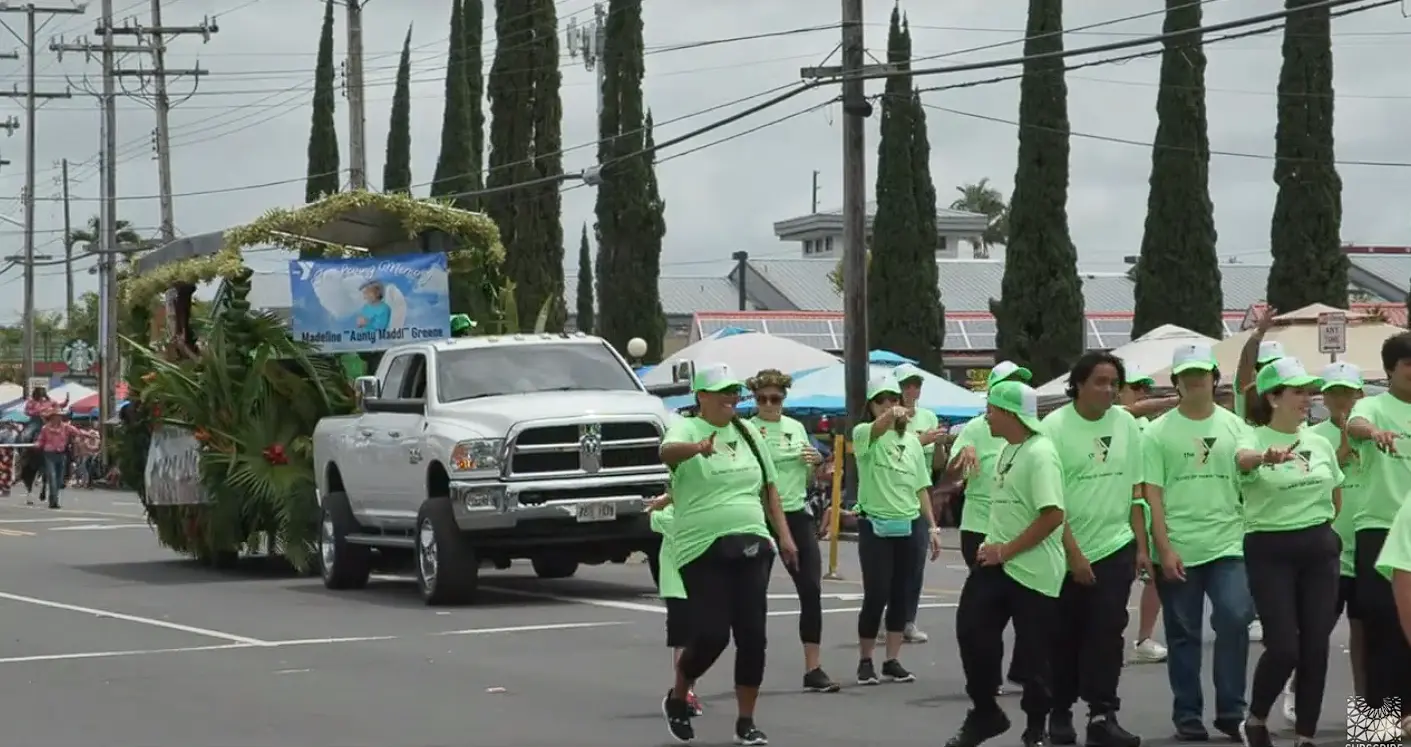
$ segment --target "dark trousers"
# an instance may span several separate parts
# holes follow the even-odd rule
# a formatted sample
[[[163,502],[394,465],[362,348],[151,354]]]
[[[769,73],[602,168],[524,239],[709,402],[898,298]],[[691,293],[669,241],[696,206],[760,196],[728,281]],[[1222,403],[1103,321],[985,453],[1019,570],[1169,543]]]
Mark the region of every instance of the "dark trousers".
[[[977,712],[998,710],[997,693],[1002,682],[1000,677],[1003,655],[1003,629],[1010,623],[1014,625],[1016,658],[1022,656],[1026,664],[1021,707],[1028,716],[1030,728],[1042,729],[1050,708],[1049,661],[1052,639],[1049,629],[1058,601],[1025,587],[1006,574],[1001,566],[975,567],[967,577],[961,593],[956,619],[956,636],[966,683],[966,691]]]
[[[1295,707],[1297,713],[1296,734],[1314,736],[1322,707],[1328,667],[1331,634],[1338,615],[1340,560],[1340,543],[1329,523],[1293,531],[1247,533],[1244,545],[1249,588],[1264,631],[1263,650],[1254,670],[1249,708],[1251,716],[1265,720],[1291,674],[1296,676]]]
[[[1109,556],[1091,564],[1095,579],[1094,585],[1079,584],[1069,575],[1064,582],[1058,604],[1058,613],[1054,628],[1056,636],[1052,659],[1053,681],[1053,706],[1055,710],[1071,710],[1080,697],[1088,704],[1089,717],[1116,713],[1121,707],[1117,692],[1124,661],[1125,631],[1129,619],[1127,605],[1136,575],[1136,544],[1132,543]]]
[[[758,688],[762,682],[765,665],[768,585],[773,555],[762,553],[751,557],[725,558],[714,548],[681,568],[680,573],[687,592],[690,617],[687,627],[688,641],[677,665],[687,681],[694,683],[716,662],[733,637],[736,649],[735,668],[735,686]]]
[[[983,544],[985,536],[982,532],[962,531],[960,535],[962,556],[966,565],[973,573],[976,568],[979,547]],[[1022,683],[1021,656],[1021,650],[1017,646],[1012,656],[1007,678],[1010,682]]]
[[[863,516],[858,522],[858,549],[863,585],[863,600],[858,619],[858,634],[860,639],[870,640],[875,638],[883,624],[883,615],[885,609],[885,630],[889,632],[903,632],[908,621],[909,603],[913,582],[911,577],[917,566],[915,557],[918,548],[915,527],[909,537],[879,537],[875,535],[870,521]]]
[[[929,524],[923,516],[917,518],[914,524],[912,539],[917,545],[914,551],[914,564],[911,574],[911,584],[909,588],[907,623],[915,623],[918,615],[920,600],[923,593],[925,568],[928,561],[930,546]]]
[[[1247,571],[1242,557],[1225,557],[1185,569],[1185,581],[1171,581],[1158,571],[1155,582],[1161,602],[1168,649],[1167,670],[1173,698],[1172,719],[1177,727],[1202,723],[1204,702],[1201,680],[1205,599],[1210,599],[1210,622],[1215,635],[1212,660],[1216,715],[1218,719],[1242,719],[1247,706],[1245,698],[1249,651],[1249,625],[1254,618],[1253,602],[1249,592]]]
[[[1376,570],[1375,563],[1387,536],[1387,530],[1371,529],[1357,532],[1355,542],[1356,601],[1363,629],[1364,649],[1368,654],[1365,661],[1365,700],[1371,707],[1380,708],[1388,697],[1400,697],[1404,709],[1411,706],[1411,648],[1401,628],[1390,581]]]
[[[817,526],[813,515],[805,509],[786,513],[785,517],[798,552],[797,568],[785,565],[794,584],[800,605],[799,626],[800,641],[805,644],[817,644],[821,642],[822,617],[821,593],[822,560],[817,534]]]

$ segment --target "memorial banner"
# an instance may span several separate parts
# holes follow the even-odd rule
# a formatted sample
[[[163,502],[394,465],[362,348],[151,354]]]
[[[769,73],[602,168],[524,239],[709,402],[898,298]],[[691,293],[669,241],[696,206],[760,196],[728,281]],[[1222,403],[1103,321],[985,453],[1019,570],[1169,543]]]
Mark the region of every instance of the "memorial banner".
[[[296,260],[290,261],[291,325],[294,338],[317,346],[326,353],[377,351],[414,341],[449,337],[450,310],[446,254],[437,253],[376,258],[327,260]]]

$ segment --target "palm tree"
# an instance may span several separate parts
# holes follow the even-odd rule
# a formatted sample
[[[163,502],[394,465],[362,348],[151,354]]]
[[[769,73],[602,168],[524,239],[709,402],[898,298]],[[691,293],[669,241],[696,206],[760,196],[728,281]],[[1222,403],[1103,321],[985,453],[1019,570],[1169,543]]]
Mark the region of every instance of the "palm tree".
[[[985,232],[971,242],[974,249],[974,259],[989,259],[991,246],[1007,244],[1009,208],[1002,192],[989,185],[988,178],[983,178],[977,182],[966,184],[956,188],[962,196],[951,204],[951,209],[980,214],[987,216],[988,222]]]
[[[99,243],[102,228],[100,216],[93,216],[88,221],[84,229],[70,230],[65,239],[65,257],[67,282],[66,291],[66,318],[71,318],[76,312],[75,305],[76,301],[72,268],[74,247],[83,244],[95,244]],[[132,229],[130,221],[118,220],[116,224],[116,240],[118,244],[138,243],[143,239]]]

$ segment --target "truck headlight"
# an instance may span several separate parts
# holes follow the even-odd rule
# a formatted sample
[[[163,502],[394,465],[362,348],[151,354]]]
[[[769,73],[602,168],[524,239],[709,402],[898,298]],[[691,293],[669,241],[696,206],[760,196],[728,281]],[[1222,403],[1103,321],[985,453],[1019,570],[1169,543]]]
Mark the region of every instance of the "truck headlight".
[[[504,439],[479,439],[459,442],[453,449],[451,456],[451,465],[454,472],[458,473],[496,471],[501,469],[505,443]]]

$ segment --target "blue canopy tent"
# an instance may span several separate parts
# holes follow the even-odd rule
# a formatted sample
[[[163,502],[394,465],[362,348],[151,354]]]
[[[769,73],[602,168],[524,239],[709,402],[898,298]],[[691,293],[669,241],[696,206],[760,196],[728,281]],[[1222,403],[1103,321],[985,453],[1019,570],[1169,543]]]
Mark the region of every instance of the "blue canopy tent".
[[[645,365],[643,366],[639,366],[634,369],[634,373],[639,379],[656,367],[652,365]]]

